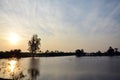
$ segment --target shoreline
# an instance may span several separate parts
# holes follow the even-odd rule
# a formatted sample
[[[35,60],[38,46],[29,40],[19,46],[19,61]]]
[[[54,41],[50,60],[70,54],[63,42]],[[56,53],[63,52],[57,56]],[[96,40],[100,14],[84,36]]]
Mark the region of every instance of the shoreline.
[[[41,53],[33,54],[22,52],[24,53],[0,53],[0,59],[5,59],[13,57],[20,58],[34,57],[57,57],[70,56],[83,57],[87,57],[85,56],[90,57],[92,57],[90,56],[94,57],[101,56],[99,57],[106,56],[111,57],[116,56],[120,56],[120,53],[115,54],[114,52],[114,54],[100,53],[101,54],[93,53],[81,53],[83,54],[77,53]]]

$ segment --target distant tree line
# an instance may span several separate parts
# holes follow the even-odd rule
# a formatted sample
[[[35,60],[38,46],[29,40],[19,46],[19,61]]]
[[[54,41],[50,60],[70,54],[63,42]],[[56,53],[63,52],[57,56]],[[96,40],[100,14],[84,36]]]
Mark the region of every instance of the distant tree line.
[[[19,49],[13,49],[15,50],[5,51],[6,52],[0,51],[0,58],[5,57],[3,58],[14,57],[20,57],[21,56],[20,52],[21,54],[21,50]]]
[[[85,52],[84,51],[83,49],[79,50],[81,49],[77,49],[75,52],[77,57],[82,56],[113,56],[117,55],[115,56],[120,55],[120,51],[119,53],[118,48],[114,48],[114,49],[110,46],[108,50],[107,51],[102,53],[101,51],[89,53]]]

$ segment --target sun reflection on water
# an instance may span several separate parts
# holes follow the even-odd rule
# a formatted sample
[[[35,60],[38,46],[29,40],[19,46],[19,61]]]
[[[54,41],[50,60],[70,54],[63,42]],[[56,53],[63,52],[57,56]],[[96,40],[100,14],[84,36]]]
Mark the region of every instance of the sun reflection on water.
[[[27,68],[22,65],[24,63],[22,59],[14,58],[5,59],[1,60],[0,67],[0,78],[8,79],[17,80],[22,80],[20,79],[25,80],[39,80],[40,74],[40,70],[39,69],[40,67],[39,60],[40,62],[39,58],[35,58],[33,57],[27,60],[30,60],[28,61],[28,65],[25,66],[29,66]]]
[[[19,60],[16,58],[10,58],[8,61],[8,63],[7,68],[10,75],[13,79],[17,76],[18,76],[18,75],[20,72]]]
[[[14,71],[17,65],[15,64],[17,64],[17,60],[13,59],[8,62],[9,64],[9,69],[11,72],[15,72]]]
[[[20,59],[14,58],[11,58],[7,59],[1,60],[0,69],[0,76],[2,76],[4,78],[8,78],[13,79],[17,77],[17,75],[18,77],[21,72],[22,71],[20,65]]]

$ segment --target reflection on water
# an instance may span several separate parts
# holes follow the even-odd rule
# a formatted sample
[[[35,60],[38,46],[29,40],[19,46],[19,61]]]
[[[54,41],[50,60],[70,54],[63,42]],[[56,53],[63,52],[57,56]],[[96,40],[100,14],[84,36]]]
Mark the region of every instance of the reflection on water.
[[[1,65],[0,63],[1,67],[0,65],[0,75],[1,73],[3,74],[1,75],[0,76],[0,78],[5,78],[5,79],[9,78],[7,79],[21,80],[21,79],[26,80],[39,80],[37,79],[40,73],[39,70],[39,65],[40,67],[39,63],[40,63],[38,58],[31,57],[33,58],[30,58],[28,62],[29,62],[28,65],[23,65],[24,61],[22,62],[21,63],[22,60],[15,58],[5,59],[0,61]],[[28,67],[26,70],[25,67],[28,66]]]
[[[40,58],[25,58],[19,59],[19,60],[14,58],[10,59],[1,59],[0,62],[0,78],[6,78],[18,80],[120,80],[120,59],[119,55],[118,57],[83,57],[77,58],[73,56],[69,56],[71,57],[58,57]]]
[[[15,60],[11,60],[7,63],[9,63],[9,68],[11,72],[14,72],[14,70],[16,67],[16,65],[17,61]]]
[[[39,59],[37,59],[33,57],[30,59],[30,69],[28,70],[28,74],[29,73],[32,80],[37,80],[37,76],[38,77],[40,73],[39,70],[39,65],[40,67],[39,63]]]
[[[14,58],[11,58],[7,59],[3,60],[3,61],[0,67],[1,70],[0,71],[3,75],[2,79],[3,78],[5,78],[18,80],[19,78],[23,78],[24,76],[20,66],[22,64],[18,63],[21,61],[18,59]]]
[[[8,66],[8,72],[9,70],[11,77],[12,75],[12,79],[15,79],[16,74],[18,74],[19,70],[19,63],[18,65],[19,61],[15,58],[10,58],[8,62],[7,68]]]

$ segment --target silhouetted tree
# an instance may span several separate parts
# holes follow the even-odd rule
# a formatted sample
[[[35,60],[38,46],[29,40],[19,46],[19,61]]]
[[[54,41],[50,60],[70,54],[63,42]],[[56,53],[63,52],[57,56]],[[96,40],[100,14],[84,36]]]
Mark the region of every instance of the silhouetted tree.
[[[38,38],[38,36],[36,34],[34,35],[33,36],[29,42],[28,43],[29,48],[28,49],[32,54],[37,52],[38,50],[39,52],[40,46],[39,48],[40,44],[40,40],[42,39]]]
[[[96,52],[96,55],[101,56],[102,54],[103,53],[99,50],[100,51]]]
[[[99,51],[96,53],[100,54],[103,52]]]
[[[80,56],[84,56],[85,54],[83,49],[79,50],[81,49],[78,49],[74,52],[76,52],[76,56],[79,57]]]
[[[108,50],[107,49],[107,53],[110,55],[113,55],[114,53],[114,49],[110,46]]]
[[[10,52],[9,53],[11,54],[9,54],[11,58],[12,57],[20,57],[21,50],[19,49],[13,49],[15,50],[10,50]]]
[[[81,49],[81,53],[84,53],[84,49]]]
[[[49,53],[49,50],[46,50],[45,53]]]

